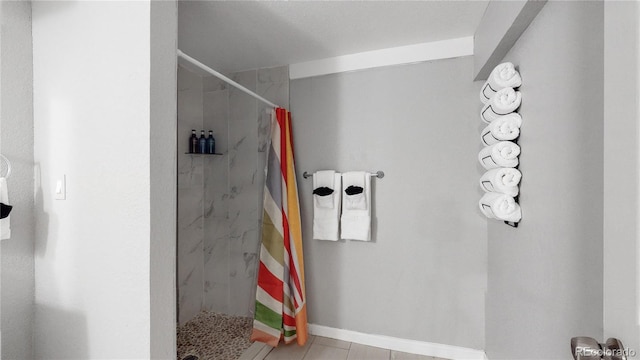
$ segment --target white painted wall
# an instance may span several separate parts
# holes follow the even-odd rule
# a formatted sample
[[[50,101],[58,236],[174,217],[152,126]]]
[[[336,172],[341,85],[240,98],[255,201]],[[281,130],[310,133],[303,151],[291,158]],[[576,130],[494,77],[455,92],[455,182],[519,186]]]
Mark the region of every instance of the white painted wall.
[[[640,245],[639,241],[640,191],[639,163],[640,155],[639,127],[640,117],[640,72],[640,5],[636,2],[604,1],[604,33],[605,37],[604,66],[605,81],[604,86],[604,287],[604,337],[616,337],[621,339],[626,347],[630,347],[640,353],[640,277],[639,273]]]
[[[290,96],[303,228],[309,321],[313,324],[365,333],[479,349],[484,348],[484,303],[486,280],[486,221],[475,205],[481,194],[477,181],[480,175],[477,153],[480,149],[478,110],[478,93],[480,85],[472,82],[474,60],[470,57],[457,58],[292,80]],[[385,178],[372,180],[373,242],[344,241],[334,242],[312,240],[312,181],[301,177],[302,172],[323,169],[385,171]]]
[[[151,205],[157,205],[155,196],[167,185],[163,183],[152,189],[149,177],[167,166],[164,162],[150,164],[151,150],[158,150],[158,144],[150,141],[150,108],[150,12],[150,2],[33,2],[35,160],[37,173],[35,270],[36,274],[35,306],[36,358],[78,358],[141,359],[150,357],[150,296],[150,244],[165,244],[165,236],[150,242],[151,226],[168,214],[155,214],[151,223]],[[67,178],[67,200],[53,200],[53,183],[64,174]],[[154,126],[165,123],[172,110],[168,105],[160,118],[153,118]],[[170,155],[176,149],[170,143],[166,152]],[[166,257],[174,257],[169,243]],[[165,266],[171,266],[173,259],[168,259]],[[171,232],[171,224],[163,228]]]
[[[33,327],[34,267],[33,253],[35,232],[33,185],[33,119],[32,86],[31,5],[29,1],[1,1],[0,6],[0,21],[2,25],[0,36],[0,152],[12,162],[12,174],[8,181],[10,202],[14,207],[11,216],[12,237],[0,243],[0,270],[1,306],[0,310],[1,354],[2,359],[33,359]]]
[[[175,55],[177,47],[177,0],[151,1],[150,71],[151,75],[150,112],[150,233],[150,297],[151,359],[172,359],[176,353],[176,250],[177,172],[176,166],[177,134],[176,122],[177,112],[177,60]]]
[[[523,119],[519,143],[522,149],[519,167],[523,175],[520,196],[523,218],[517,229],[495,221],[488,221],[488,288],[486,302],[486,354],[491,359],[571,359],[570,340],[572,336],[590,336],[602,339],[603,225],[603,42],[603,2],[549,1],[502,60],[515,63],[522,76],[522,105],[519,111]]]

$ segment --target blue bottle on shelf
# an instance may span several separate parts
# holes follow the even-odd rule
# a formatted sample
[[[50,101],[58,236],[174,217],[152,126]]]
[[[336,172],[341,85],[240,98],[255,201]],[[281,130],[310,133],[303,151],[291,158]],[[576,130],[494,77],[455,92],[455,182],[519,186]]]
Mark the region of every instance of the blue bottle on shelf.
[[[209,136],[207,140],[207,153],[210,154],[215,154],[215,139],[214,139],[212,131],[210,129],[209,134]]]
[[[207,152],[206,145],[207,140],[206,142],[205,134],[204,130],[201,130],[201,135],[199,139],[199,153],[204,154],[208,153]]]
[[[198,153],[199,147],[199,143],[195,128],[194,130],[193,128],[191,136],[189,139],[189,153]]]

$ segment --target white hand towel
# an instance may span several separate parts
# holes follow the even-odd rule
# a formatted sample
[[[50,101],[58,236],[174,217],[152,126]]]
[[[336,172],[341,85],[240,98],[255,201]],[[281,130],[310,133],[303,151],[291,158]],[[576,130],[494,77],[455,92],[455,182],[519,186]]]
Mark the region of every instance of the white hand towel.
[[[371,241],[371,177],[369,173],[365,172],[347,172],[342,175],[343,189],[343,194],[341,224],[341,239],[348,239],[366,241]],[[352,192],[351,196],[346,192]]]
[[[325,187],[333,190],[332,194],[324,196],[314,194],[313,238],[319,240],[328,240],[335,241],[339,240],[340,205],[341,195],[341,175],[330,169],[329,171],[319,171],[313,174],[313,184],[314,190],[320,187]]]
[[[480,179],[480,185],[485,192],[495,192],[513,196],[518,195],[519,190],[518,185],[522,176],[520,170],[513,168],[497,168],[485,172]]]
[[[335,188],[335,171],[331,170],[326,170],[324,171],[318,171],[313,174],[314,206],[322,208],[326,208],[330,209],[334,208],[334,198],[336,191],[339,192],[340,190]],[[327,195],[316,194],[316,191],[321,188],[330,189],[334,192]]]
[[[506,221],[517,222],[521,220],[521,209],[518,203],[515,202],[514,198],[508,195],[490,192],[491,193],[485,193],[479,202],[480,209],[486,217]]]
[[[516,88],[520,86],[522,83],[520,75],[512,63],[506,62],[496,66],[492,71],[487,80],[482,87],[480,94],[480,98],[483,103],[488,102],[496,92],[506,87]]]
[[[484,122],[489,123],[500,116],[506,115],[516,110],[521,105],[521,93],[510,87],[507,87],[497,92],[483,107],[480,114],[481,118]]]
[[[485,169],[489,170],[494,168],[503,167],[513,168],[519,164],[518,156],[520,153],[520,147],[516,144],[510,141],[502,141],[493,145],[485,147],[479,152],[478,159]]]
[[[10,219],[10,215],[5,218],[0,220],[0,240],[5,240],[10,238],[11,236]],[[9,205],[9,201],[7,183],[6,178],[2,177],[0,180],[0,202]]]
[[[481,131],[481,140],[483,144],[489,146],[501,141],[515,140],[519,135],[522,122],[522,117],[517,113],[511,113],[507,115],[499,117],[494,120]]]

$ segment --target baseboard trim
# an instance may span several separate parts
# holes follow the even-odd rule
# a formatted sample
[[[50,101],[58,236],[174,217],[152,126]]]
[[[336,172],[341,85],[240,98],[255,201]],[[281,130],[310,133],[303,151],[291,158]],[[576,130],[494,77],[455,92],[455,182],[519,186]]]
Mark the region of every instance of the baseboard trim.
[[[382,348],[428,356],[438,357],[457,360],[483,360],[487,359],[484,351],[480,350],[449,345],[398,338],[388,336],[363,333],[349,330],[333,328],[325,326],[313,324],[309,324],[308,327],[310,334],[320,336]]]

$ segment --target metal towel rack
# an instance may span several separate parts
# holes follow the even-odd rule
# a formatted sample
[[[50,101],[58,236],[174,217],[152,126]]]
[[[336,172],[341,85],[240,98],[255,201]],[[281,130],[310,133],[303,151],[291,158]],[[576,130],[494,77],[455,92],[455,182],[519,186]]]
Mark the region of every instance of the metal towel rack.
[[[372,177],[383,178],[385,175],[383,171],[377,171],[375,172],[371,172],[370,175]],[[303,177],[306,179],[312,177],[313,175],[314,174],[310,174],[306,171],[303,172]]]
[[[0,154],[0,159],[6,163],[7,168],[7,172],[5,176],[3,177],[8,178],[9,178],[11,174],[12,169],[11,167],[11,163],[4,155]]]

